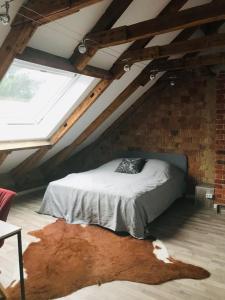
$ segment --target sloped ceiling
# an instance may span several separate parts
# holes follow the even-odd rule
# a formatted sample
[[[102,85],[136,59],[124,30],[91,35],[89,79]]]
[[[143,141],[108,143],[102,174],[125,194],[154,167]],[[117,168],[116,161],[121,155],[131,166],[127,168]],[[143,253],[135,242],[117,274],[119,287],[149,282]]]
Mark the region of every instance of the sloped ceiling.
[[[91,29],[110,4],[111,0],[105,0],[96,4],[83,9],[79,12],[75,14],[39,27],[29,42],[29,46],[56,55],[67,58],[71,56],[75,48],[83,38]],[[115,80],[109,87],[88,110],[85,114],[72,128],[44,157],[40,162],[40,164],[44,162],[66,146],[73,142],[79,135],[132,81],[138,75],[148,62],[144,61],[133,65],[130,72],[128,72],[119,80]],[[134,0],[128,8],[119,19],[113,27],[132,24],[152,18],[156,17],[159,13],[169,2],[169,0]],[[82,144],[74,151],[78,151],[98,138],[101,133],[105,130],[154,83],[150,82],[143,87],[138,88],[126,101],[121,107],[112,114],[110,118],[106,121]],[[100,49],[90,62],[90,65],[103,68],[109,70],[118,57],[127,49],[130,44],[123,44],[123,45]],[[7,173],[35,151],[33,150],[14,151],[9,155],[0,168],[0,173]],[[152,40],[148,45],[162,45],[167,44],[181,31],[175,31],[170,33],[159,35]],[[182,9],[205,4],[211,2],[210,0],[190,0]],[[9,26],[4,27],[0,25],[0,44],[3,42],[9,30]],[[11,15],[13,17],[23,1],[17,0],[12,3]],[[93,86],[100,80],[96,79],[93,84]]]

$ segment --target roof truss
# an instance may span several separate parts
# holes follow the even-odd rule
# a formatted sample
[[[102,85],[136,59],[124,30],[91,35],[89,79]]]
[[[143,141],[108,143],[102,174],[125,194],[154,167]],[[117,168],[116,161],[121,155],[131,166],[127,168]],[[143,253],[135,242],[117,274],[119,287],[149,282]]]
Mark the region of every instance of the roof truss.
[[[216,21],[225,19],[225,1],[223,0],[195,7],[169,14],[165,16],[159,17],[128,26],[124,26],[115,28],[107,31],[104,31],[87,35],[87,38],[94,41],[96,48],[103,48],[129,42],[136,40],[145,38],[181,29],[197,26],[208,23]]]
[[[136,50],[132,50],[128,51],[122,55],[118,63],[119,64],[134,64],[135,62],[154,59],[165,57],[172,55],[190,53],[198,51],[202,51],[206,50],[220,47],[225,45],[225,33],[215,34],[185,41],[169,44],[161,46],[155,46]]]
[[[111,28],[114,24],[120,17],[132,2],[134,0],[113,0],[105,12],[98,21],[92,29],[90,33],[90,34],[96,32],[103,30],[107,30]],[[86,67],[88,63],[95,54],[97,50],[95,47],[88,47],[88,51],[84,54],[80,54],[78,48],[79,47],[76,47],[73,54],[70,59],[71,62],[77,70],[85,70]],[[85,41],[86,37],[84,37]]]
[[[112,80],[101,80],[94,88],[89,94],[82,102],[72,113],[63,124],[51,138],[51,144],[57,143],[68,131],[83,115],[89,108],[100,96],[108,87],[112,82]],[[178,11],[188,0],[173,0],[160,12],[159,16],[166,15],[172,11]],[[136,41],[133,45],[131,45],[129,49],[139,48],[143,48],[153,37],[140,40]],[[24,162],[24,164],[18,167],[16,173],[18,177],[23,174],[24,166],[26,166],[26,161],[29,165],[29,169],[34,169],[30,164],[29,156]],[[37,160],[41,158],[37,150]],[[124,71],[120,71],[120,76],[124,75]],[[113,66],[111,72],[114,68]],[[18,171],[20,168],[20,172]],[[12,170],[12,174],[14,173]]]
[[[200,16],[200,20],[196,20],[191,14],[201,7],[190,9],[176,13],[171,13],[175,7],[176,12],[188,1],[181,1],[174,0],[169,3],[159,16],[155,19],[147,21],[149,25],[156,26],[150,29],[146,28],[144,32],[140,30],[143,26],[144,22],[129,26],[127,38],[125,42],[136,39],[138,40],[127,50],[131,51],[145,47],[154,35],[159,33],[171,31],[180,28],[187,28],[195,26],[195,24],[204,24],[213,20],[220,20],[225,18],[225,1],[215,1],[211,4],[201,6],[202,13]],[[71,59],[76,66],[80,66],[76,70],[87,72],[95,72],[101,75],[103,79],[97,85],[51,138],[50,143],[52,145],[58,142],[74,124],[81,117],[106,89],[112,83],[112,73],[121,60],[121,57],[109,72],[96,68],[95,70],[87,64],[98,48],[105,46],[109,38],[106,34],[105,39],[100,47],[92,47],[86,58],[82,57],[78,54],[78,60],[75,61],[76,52]],[[149,79],[149,75],[148,71],[156,64],[165,65],[165,59],[149,64],[147,68],[129,85],[99,117],[89,126],[85,130],[71,145],[64,149],[63,155],[59,153],[57,156],[64,160],[71,154],[75,147],[81,143],[102,123],[141,85],[145,85]],[[18,17],[14,23],[12,31],[14,35],[11,39],[17,38],[15,31],[20,32],[23,37],[23,43],[19,40],[12,52],[9,56],[9,60],[20,53],[20,57],[24,57],[33,51],[29,48],[23,53],[22,53],[30,37],[37,27],[37,22],[27,22],[28,18],[18,21]],[[48,151],[50,147],[44,147],[36,152],[19,165],[12,173],[16,178],[22,174],[34,168],[40,160]],[[42,16],[39,20],[43,24],[61,16],[68,9],[66,8],[51,14]],[[123,32],[124,27],[109,30],[105,33],[112,34],[112,43],[120,43],[121,36],[114,36],[114,32]],[[101,22],[97,22],[96,27],[87,37],[96,36],[98,44],[102,36],[95,32],[101,29]],[[56,62],[55,58],[61,59],[61,63],[65,68],[69,68],[69,63],[61,58],[57,57],[51,57],[52,67]],[[97,1],[71,1],[75,6],[75,2],[84,5],[84,2],[99,2]],[[189,34],[195,29],[189,29],[183,32],[184,36]],[[123,73],[121,69],[115,73],[118,79]],[[177,16],[176,20],[169,25],[169,20],[172,21],[172,17]],[[128,6],[131,1],[127,1],[126,4]],[[56,1],[55,5],[59,4],[60,1]],[[62,0],[61,3],[66,3],[67,1]],[[30,0],[30,3],[35,2],[35,0]],[[0,67],[0,77],[1,75],[1,65]],[[42,53],[43,57],[46,54]],[[119,12],[122,14],[122,10]],[[28,28],[26,32],[25,28]]]
[[[154,64],[159,63],[166,63],[171,61],[167,58],[159,59],[154,60],[148,64],[144,70],[131,82],[119,96],[115,98],[113,102],[82,132],[70,145],[63,149],[58,153],[42,165],[42,170],[46,175],[50,175],[56,167],[58,165],[70,157],[77,147],[82,143],[108,118],[125,102],[127,98],[133,94],[141,85],[145,85],[150,79],[150,71]],[[171,44],[172,45],[185,40],[189,38],[194,32],[197,28],[191,28],[183,31],[177,36]],[[136,102],[140,104],[152,92],[152,88],[151,88],[143,94]],[[168,76],[165,73],[157,82],[153,91],[160,85],[161,89],[161,84],[164,79]],[[215,26],[212,24],[215,32],[222,25],[222,21]],[[181,61],[185,59],[196,59],[193,57],[189,57],[188,55],[181,60]],[[197,53],[193,54],[196,55]]]

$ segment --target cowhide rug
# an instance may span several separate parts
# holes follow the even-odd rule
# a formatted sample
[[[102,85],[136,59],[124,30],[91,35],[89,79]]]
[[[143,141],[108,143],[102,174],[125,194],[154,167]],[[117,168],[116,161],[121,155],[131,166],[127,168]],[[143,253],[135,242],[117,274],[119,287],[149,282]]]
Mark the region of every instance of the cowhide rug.
[[[183,278],[203,279],[208,277],[209,273],[205,270],[199,267],[178,261],[169,256],[161,241],[140,240],[130,237],[122,237],[115,234],[108,230],[95,226],[84,226],[71,224],[67,224],[62,220],[57,220],[56,222],[45,227],[41,230],[29,233],[41,240],[34,243],[30,244],[24,254],[24,265],[26,276],[25,284],[27,300],[43,300],[59,298],[70,294],[80,289],[91,285],[100,284],[117,280],[123,280],[148,284],[159,284],[171,280]],[[6,291],[9,300],[15,300],[19,299],[20,286],[18,282],[9,286]]]

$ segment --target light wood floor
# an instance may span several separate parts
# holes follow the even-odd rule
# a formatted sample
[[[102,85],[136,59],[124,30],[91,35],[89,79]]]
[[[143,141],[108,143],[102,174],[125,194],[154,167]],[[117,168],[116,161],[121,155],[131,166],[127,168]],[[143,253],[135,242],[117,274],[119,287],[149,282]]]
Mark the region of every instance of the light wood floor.
[[[167,300],[173,299],[174,300],[201,300],[205,299],[218,300],[225,300],[225,214],[217,215],[214,210],[210,210],[197,208],[185,201],[179,201],[160,217],[152,224],[152,234],[163,241],[171,255],[177,259],[204,267],[211,273],[211,277],[205,280],[200,281],[187,279],[174,281],[155,286],[126,282],[114,282],[100,286],[92,286],[79,291],[63,299],[86,300],[150,300],[154,299]],[[10,212],[8,221],[23,228],[23,242],[25,247],[31,240],[27,232],[38,229],[55,220],[51,217],[40,215],[35,212],[39,208],[42,197],[42,193],[40,193],[19,197],[15,202]],[[0,249],[0,282],[6,286],[8,282],[12,280],[14,270],[17,265],[17,249],[16,238],[8,238],[3,248]]]

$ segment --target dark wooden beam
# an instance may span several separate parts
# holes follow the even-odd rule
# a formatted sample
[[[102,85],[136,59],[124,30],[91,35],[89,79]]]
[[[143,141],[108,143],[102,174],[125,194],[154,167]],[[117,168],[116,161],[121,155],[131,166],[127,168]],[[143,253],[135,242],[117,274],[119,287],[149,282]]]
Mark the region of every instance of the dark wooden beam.
[[[168,3],[163,10],[159,13],[158,17],[161,17],[166,16],[169,14],[179,11],[184,5],[187,1],[188,0],[173,0]],[[146,38],[139,40],[136,41],[132,44],[129,47],[127,51],[131,51],[141,49],[145,47],[154,37],[153,35],[152,37]],[[117,64],[117,63],[123,54],[122,54],[114,64],[111,69],[111,74],[112,72],[117,80],[123,76],[125,72],[123,68],[124,67]],[[185,32],[186,32],[186,30],[182,31]],[[212,0],[215,1],[217,0]],[[193,31],[194,33],[194,28]]]
[[[130,50],[123,54],[118,63],[123,65],[128,64],[130,65],[134,63],[139,61],[150,60],[165,57],[172,55],[190,53],[198,51],[208,50],[211,48],[217,48],[225,45],[225,33],[216,34],[195,39],[170,44],[161,46],[155,46],[137,50]]]
[[[29,0],[28,2],[22,5],[17,15],[12,24],[12,26],[16,26],[21,24],[28,23],[35,21],[37,25],[42,25],[66,16],[73,14],[86,7],[97,3],[103,0]]]
[[[98,21],[92,29],[90,33],[99,32],[97,31],[107,30],[111,28],[114,24],[120,17],[131,3],[134,0],[113,0],[112,2]],[[91,42],[87,41],[87,44],[91,46],[88,49],[87,53],[83,54],[79,53],[78,47],[76,47],[73,54],[70,59],[71,63],[75,66],[76,69],[80,70],[84,70],[88,63],[95,54],[97,50],[96,47],[92,48],[90,43]]]
[[[157,18],[159,18],[179,11],[188,1],[186,0],[171,0],[159,14],[158,14]],[[127,49],[130,50],[135,50],[143,48],[155,37],[153,35],[152,37],[145,38],[143,39],[137,40]]]
[[[103,48],[116,45],[121,44],[148,37],[181,29],[197,26],[208,23],[225,19],[225,1],[222,0],[221,2],[206,4],[201,6],[195,7],[160,17],[128,26],[124,26],[112,29],[107,31],[103,31],[96,33],[90,34],[86,37],[92,40],[97,44],[96,48]]]
[[[26,47],[22,54],[19,54],[15,57],[18,59],[29,62],[53,68],[80,74],[103,79],[112,79],[112,74],[108,71],[98,68],[90,66],[88,66],[82,71],[76,70],[69,60],[62,57],[57,56],[43,51],[28,47]]]
[[[114,75],[111,72],[104,69],[89,65],[87,66],[86,66],[84,70],[80,71],[75,68],[74,68],[76,73],[84,75],[89,76],[106,80],[109,80],[114,79]]]
[[[34,33],[37,27],[31,23],[30,24],[22,25],[11,29],[8,35],[2,45],[0,49],[0,80],[2,80],[3,76],[4,76],[16,55],[20,53],[22,53],[31,37]]]
[[[163,71],[169,71],[183,69],[187,69],[198,68],[204,66],[214,65],[219,64],[225,64],[225,53],[216,53],[216,54],[197,56],[199,57],[186,57],[178,59],[174,59],[165,61],[157,62],[152,63],[150,69],[149,67],[149,71],[153,70],[158,72]]]

